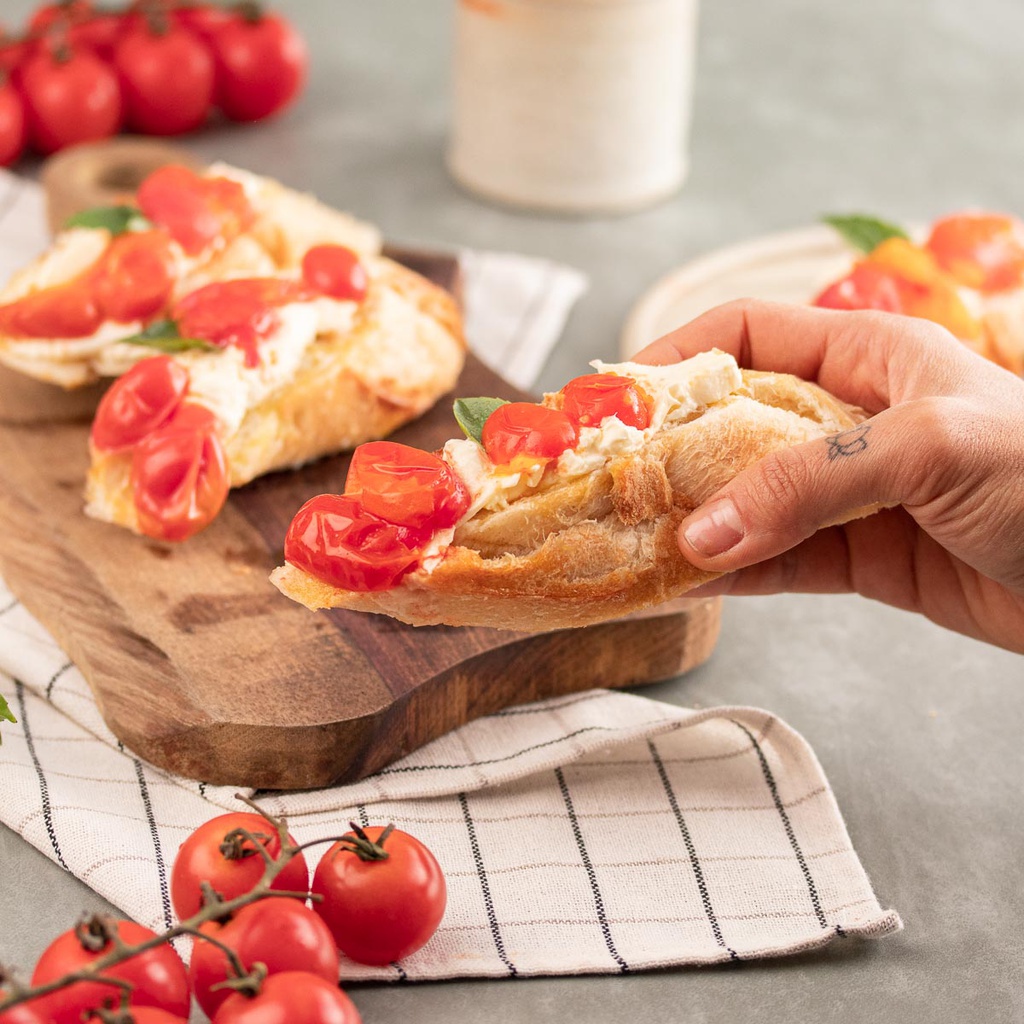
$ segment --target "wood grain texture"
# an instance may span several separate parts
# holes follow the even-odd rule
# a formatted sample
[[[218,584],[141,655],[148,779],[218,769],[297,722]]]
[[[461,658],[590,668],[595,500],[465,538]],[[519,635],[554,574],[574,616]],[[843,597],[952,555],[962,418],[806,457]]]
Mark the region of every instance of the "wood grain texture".
[[[389,619],[341,611],[311,613],[279,595],[266,578],[282,558],[283,536],[294,512],[312,494],[343,489],[348,456],[329,457],[298,471],[273,474],[234,492],[215,524],[183,545],[166,545],[84,517],[81,494],[87,463],[87,436],[96,394],[65,393],[4,373],[0,378],[0,571],[13,591],[54,636],[89,681],[108,726],[126,746],[162,768],[211,783],[279,789],[316,787],[365,775],[470,719],[518,703],[599,686],[619,687],[668,678],[703,662],[713,650],[719,626],[719,602],[684,600],[636,617],[584,629],[537,634],[443,627],[412,628]],[[393,434],[395,439],[432,450],[457,433],[449,396],[421,419]],[[523,397],[471,356],[457,392]],[[402,253],[403,258],[448,287],[458,287],[455,261]]]

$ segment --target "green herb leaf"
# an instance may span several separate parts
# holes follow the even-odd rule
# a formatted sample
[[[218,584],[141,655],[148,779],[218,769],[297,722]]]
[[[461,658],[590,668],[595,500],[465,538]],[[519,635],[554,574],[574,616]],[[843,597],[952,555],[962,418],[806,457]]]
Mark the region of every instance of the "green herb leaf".
[[[869,253],[888,238],[896,238],[908,239],[908,234],[899,226],[874,217],[863,215],[827,215],[821,220],[835,229],[848,244],[862,252]]]
[[[508,404],[506,400],[492,397],[459,398],[454,402],[453,411],[456,420],[467,437],[481,444],[481,435],[484,424],[490,415],[501,405]]]
[[[16,723],[17,719],[10,710],[8,705],[4,697],[0,694],[0,721],[5,720],[12,723]]]
[[[152,228],[153,224],[141,212],[138,208],[128,205],[118,205],[116,206],[91,208],[72,215],[64,224],[65,229],[76,227],[107,230],[113,235],[131,231],[143,231]]]
[[[174,354],[190,350],[219,351],[218,347],[202,339],[186,338],[180,335],[178,326],[172,319],[156,320],[139,333],[119,340],[124,343],[133,344],[147,347],[163,353]]]

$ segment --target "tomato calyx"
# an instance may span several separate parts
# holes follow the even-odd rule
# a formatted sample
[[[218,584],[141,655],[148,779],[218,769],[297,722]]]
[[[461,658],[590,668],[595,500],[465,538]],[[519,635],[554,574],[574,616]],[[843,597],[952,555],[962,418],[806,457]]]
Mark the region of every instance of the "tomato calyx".
[[[98,953],[117,940],[117,931],[116,924],[110,919],[100,914],[93,914],[85,917],[74,926],[75,935],[83,949],[93,953]]]
[[[257,855],[264,856],[266,849],[274,838],[266,833],[252,832],[244,828],[236,828],[225,835],[223,841],[219,847],[220,852],[227,860],[239,860]],[[261,853],[257,846],[262,846],[264,853]]]
[[[239,962],[231,964],[238,974],[210,986],[210,992],[236,992],[250,998],[258,997],[269,972],[267,966],[262,962],[256,961],[247,972]],[[206,933],[202,933],[205,941],[212,942],[219,947],[229,956],[229,960],[234,957],[234,951],[224,943],[214,940]]]
[[[353,834],[347,834],[338,841],[340,846],[355,854],[364,862],[387,860],[390,856],[390,852],[384,849],[384,843],[393,832],[396,826],[390,822],[376,840],[371,839],[367,834],[364,829],[354,822],[349,823]]]

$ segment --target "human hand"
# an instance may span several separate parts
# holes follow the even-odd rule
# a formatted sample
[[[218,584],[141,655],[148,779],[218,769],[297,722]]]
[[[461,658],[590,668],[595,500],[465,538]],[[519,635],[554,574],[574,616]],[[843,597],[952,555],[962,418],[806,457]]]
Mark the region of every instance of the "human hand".
[[[715,346],[734,355],[742,367],[790,373],[815,382],[838,397],[865,409],[872,417],[857,429],[774,453],[735,477],[681,523],[678,540],[683,554],[699,568],[726,574],[692,593],[700,595],[793,592],[852,592],[924,615],[943,626],[1024,654],[1024,381],[969,351],[944,329],[921,319],[874,312],[844,312],[745,300],[718,307],[648,346],[634,360],[666,365]],[[857,509],[875,503],[890,506],[869,517],[821,529]]]

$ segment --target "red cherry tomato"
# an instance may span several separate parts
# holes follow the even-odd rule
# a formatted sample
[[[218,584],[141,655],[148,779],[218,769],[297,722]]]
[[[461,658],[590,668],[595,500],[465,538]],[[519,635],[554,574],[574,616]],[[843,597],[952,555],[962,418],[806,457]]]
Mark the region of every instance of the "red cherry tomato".
[[[204,123],[210,110],[214,91],[215,67],[209,48],[197,35],[185,28],[166,23],[162,32],[144,22],[123,37],[117,44],[114,61],[120,80],[125,106],[125,118],[129,128],[147,134],[174,135],[194,130]]]
[[[187,1017],[191,1005],[186,968],[171,946],[163,943],[108,969],[105,973],[131,983],[131,1007],[157,1007],[180,1018]],[[42,998],[40,1002],[54,1024],[80,1024],[86,1010],[102,1007],[108,999],[117,1002],[121,989],[108,984],[90,981],[77,983]],[[74,929],[70,929],[52,942],[39,959],[32,976],[32,985],[41,985],[83,968],[111,949],[110,942],[95,953],[83,947]],[[154,932],[131,921],[117,921],[118,935],[127,944],[136,944],[154,937]]]
[[[208,40],[219,30],[232,22],[237,16],[230,11],[222,7],[201,2],[197,3],[182,2],[174,6],[173,16],[178,23],[199,35],[203,39]]]
[[[579,426],[599,426],[606,417],[613,416],[628,425],[644,431],[651,423],[651,399],[633,378],[610,373],[585,375],[574,379],[562,388],[563,402],[562,411]]]
[[[131,1009],[131,1017],[133,1024],[187,1024],[187,1020],[179,1015],[154,1007],[139,1007]]]
[[[368,276],[358,254],[345,246],[325,244],[312,247],[305,254],[302,261],[302,272],[304,280],[318,292],[336,299],[360,302],[365,298],[368,286]]]
[[[9,166],[18,160],[24,150],[27,138],[27,132],[24,106],[21,96],[11,83],[5,80],[0,71],[0,166]]]
[[[6,1011],[0,1013],[0,1024],[51,1024],[41,1000],[33,1000],[29,1002],[20,1004]],[[0,1004],[9,994],[0,990]]]
[[[206,880],[226,901],[250,891],[263,875],[264,859],[249,841],[243,841],[239,848],[245,855],[240,858],[229,858],[220,850],[226,835],[239,828],[244,828],[260,841],[272,858],[279,855],[280,845],[276,832],[262,816],[253,812],[230,812],[211,819],[192,832],[180,848],[173,865],[170,884],[172,905],[178,917],[184,919],[196,913],[202,905],[201,882]],[[309,873],[304,856],[300,853],[293,857],[273,882],[271,889],[304,892],[308,889]]]
[[[963,213],[944,218],[935,223],[925,247],[933,253],[939,264],[961,284],[986,292],[1000,291],[1018,287],[1024,279],[1024,224],[1010,216],[986,213]]]
[[[212,923],[202,927],[202,931],[233,949],[247,971],[261,961],[271,975],[287,971],[307,971],[336,986],[339,972],[339,958],[332,935],[320,917],[297,900],[278,898],[266,898],[242,908],[225,924]],[[195,939],[189,969],[189,980],[198,1002],[208,1016],[213,1017],[219,1007],[231,994],[231,989],[223,988],[211,991],[212,987],[235,975],[224,952],[212,943]]]
[[[558,459],[562,452],[575,446],[578,441],[578,427],[564,412],[531,403],[520,402],[501,405],[489,416],[484,425],[481,438],[484,449],[495,464],[504,466],[518,456],[528,456],[540,460]]]
[[[345,589],[363,592],[388,589],[417,565],[422,550],[429,539],[429,532],[389,523],[367,512],[353,496],[324,494],[312,498],[302,506],[290,525],[285,538],[284,553],[287,561],[323,581]]]
[[[132,447],[169,420],[181,403],[188,389],[189,381],[187,370],[168,356],[157,356],[141,361],[114,382],[104,395],[98,407],[91,431],[91,443],[101,451],[110,452],[122,450]]]
[[[214,1018],[213,1024],[361,1024],[361,1018],[355,1006],[348,997],[337,985],[309,972],[293,971],[269,976],[263,983],[259,994],[255,998],[235,993],[224,1002]]]
[[[142,182],[137,191],[137,200],[142,211],[151,221],[165,228],[187,253],[195,255],[215,240],[229,241],[248,227],[255,215],[241,185],[229,179],[204,177],[181,165],[166,165],[153,172]]]
[[[308,53],[303,39],[287,20],[278,15],[267,13],[251,17],[238,15],[215,33],[211,39],[219,75],[219,100],[221,108],[228,118],[238,121],[255,121],[279,112],[295,99],[305,83],[308,65]]]
[[[116,75],[99,57],[87,49],[72,50],[66,46],[58,46],[52,54],[41,48],[24,66],[20,73],[19,81],[25,103],[30,138],[34,146],[43,153],[50,153],[74,143],[103,139],[116,134],[121,122],[121,97]]]
[[[30,32],[35,35],[44,35],[53,27],[58,24],[70,25],[79,24],[92,16],[94,12],[94,4],[89,0],[69,0],[62,2],[56,2],[46,3],[37,8],[29,20],[28,25]]]
[[[186,402],[180,405],[168,421],[144,438],[133,450],[131,476],[132,493],[140,530],[145,535],[159,540],[180,541],[194,535],[212,522],[225,502],[229,489],[227,460],[213,413],[201,405]]]
[[[152,317],[167,305],[174,282],[175,267],[167,236],[162,231],[146,232],[126,232],[114,237],[105,253],[95,282],[95,295],[102,312],[109,318],[122,323]]]
[[[31,293],[15,302],[0,307],[0,332],[13,338],[47,338],[54,339],[88,337],[96,331],[102,322],[103,315],[96,300],[89,275],[84,275],[65,284]]]
[[[873,264],[861,262],[849,274],[824,289],[815,299],[813,304],[820,307],[845,310],[872,309],[893,312],[903,312],[904,305],[901,294],[901,283],[891,271]]]
[[[94,52],[103,60],[108,63],[112,61],[117,40],[125,29],[127,19],[122,13],[94,13],[88,19],[71,25],[67,36],[74,47],[86,47]]]
[[[315,872],[312,890],[324,898],[313,907],[330,929],[340,950],[353,961],[371,965],[384,965],[410,955],[423,946],[435,932],[443,916],[446,904],[446,884],[441,868],[430,850],[414,837],[395,828],[388,835],[383,827],[369,827],[361,830],[371,843],[382,848],[387,855],[385,859],[365,859],[344,841],[335,844],[324,854]]]
[[[470,496],[463,482],[442,459],[428,452],[390,441],[378,441],[361,444],[353,453],[347,478],[345,493],[356,498],[367,512],[389,522],[404,526],[434,530],[452,527],[469,508]]]

